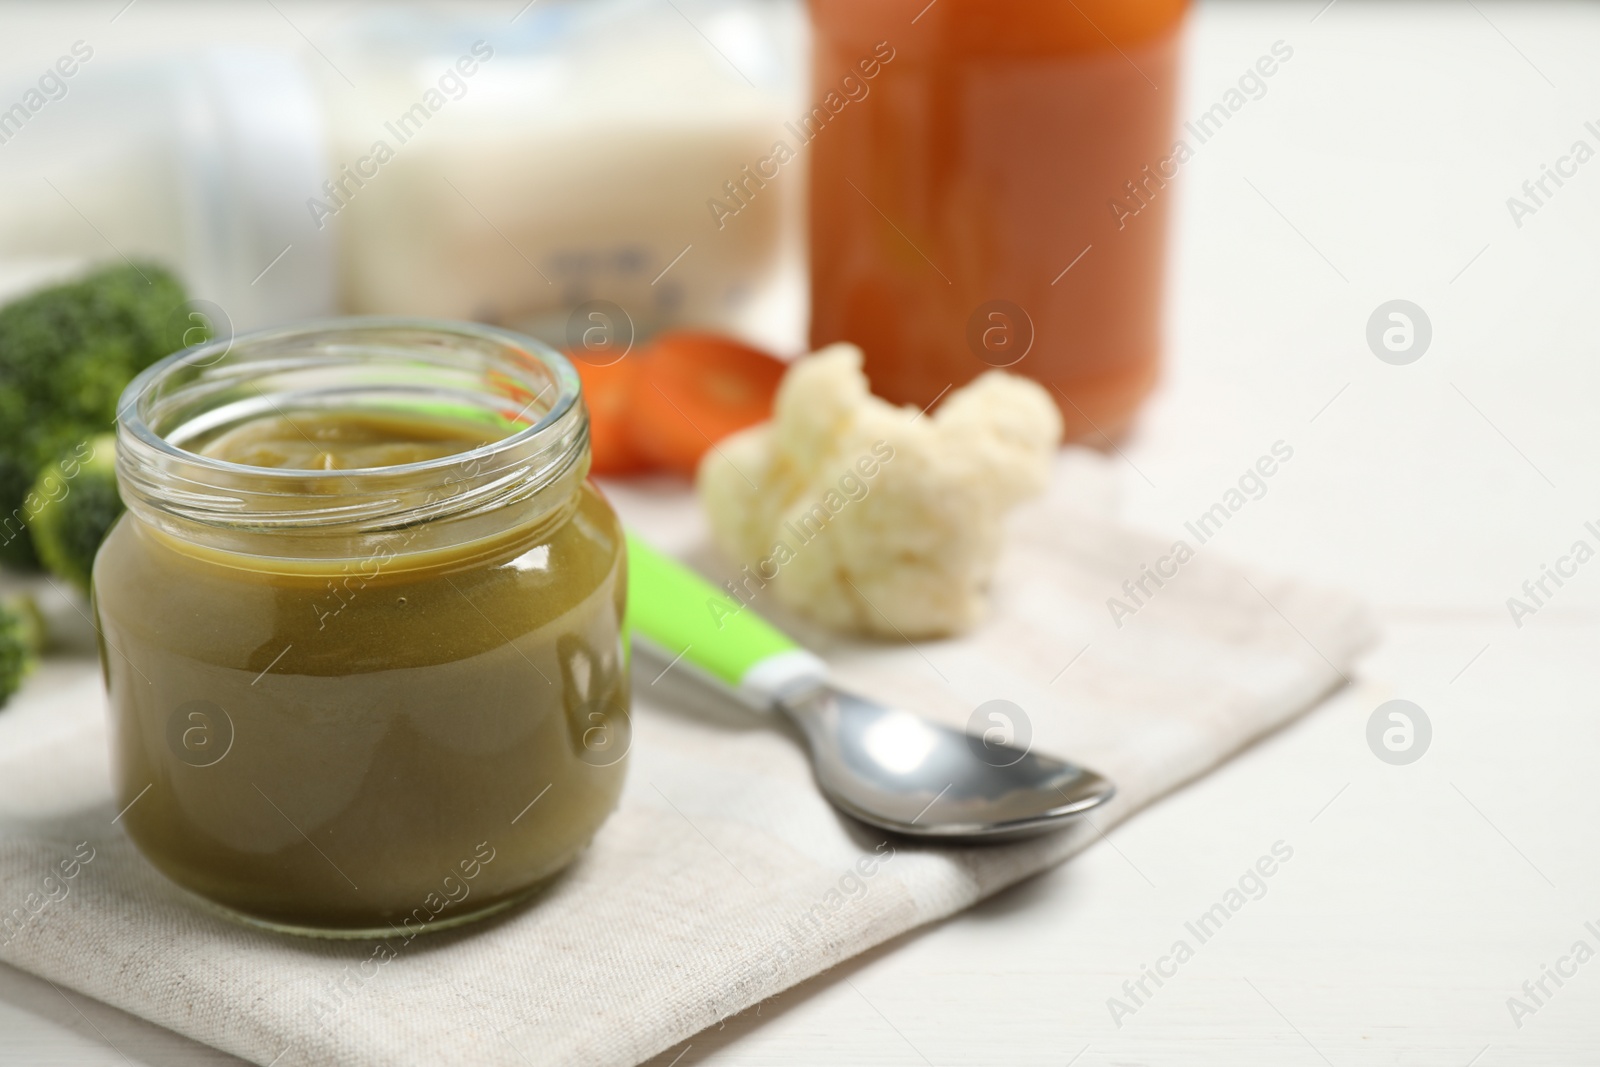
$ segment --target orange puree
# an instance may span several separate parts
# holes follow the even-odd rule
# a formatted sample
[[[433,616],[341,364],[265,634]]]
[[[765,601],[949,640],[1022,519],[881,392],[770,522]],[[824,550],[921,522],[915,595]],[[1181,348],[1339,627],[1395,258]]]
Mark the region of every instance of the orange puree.
[[[1072,437],[1119,433],[1157,376],[1166,212],[1173,191],[1156,166],[1172,155],[1179,35],[1185,0],[847,0],[810,0],[816,34],[814,92],[820,105],[835,93],[826,123],[805,122],[811,161],[812,345],[849,341],[861,345],[874,391],[893,401],[923,405],[992,366],[1004,366],[1051,386]]]

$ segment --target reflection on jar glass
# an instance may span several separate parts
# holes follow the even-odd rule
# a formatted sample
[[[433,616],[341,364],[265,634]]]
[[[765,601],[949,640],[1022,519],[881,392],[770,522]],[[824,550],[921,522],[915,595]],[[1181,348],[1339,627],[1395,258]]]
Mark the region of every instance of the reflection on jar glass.
[[[515,333],[441,322],[349,319],[237,337],[220,357],[209,345],[168,358],[134,381],[124,398],[118,438],[118,481],[128,508],[95,561],[94,594],[112,714],[114,768],[121,821],[142,853],[172,881],[240,917],[293,932],[349,936],[443,928],[517,902],[575,858],[618,802],[630,739],[624,543],[614,512],[588,480],[588,431],[576,375],[563,357]]]

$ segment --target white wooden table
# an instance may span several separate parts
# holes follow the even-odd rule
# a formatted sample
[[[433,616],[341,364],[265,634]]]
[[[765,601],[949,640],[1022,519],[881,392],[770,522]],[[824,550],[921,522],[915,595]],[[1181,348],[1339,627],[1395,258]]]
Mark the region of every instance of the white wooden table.
[[[1517,627],[1505,603],[1583,539],[1600,548],[1584,521],[1600,520],[1595,295],[1600,289],[1600,162],[1586,163],[1517,227],[1505,202],[1582,140],[1600,150],[1600,65],[1600,9],[1573,4],[1447,3],[1203,5],[1195,19],[1183,117],[1197,116],[1279,39],[1295,55],[1183,168],[1168,378],[1123,452],[1126,519],[1176,536],[1277,439],[1293,445],[1295,459],[1212,542],[1219,553],[1357,589],[1377,607],[1388,639],[1364,664],[1354,688],[1133,821],[1075,860],[954,919],[856,959],[668,1052],[663,1064],[1292,1064],[1567,1065],[1600,1062],[1600,962],[1587,961],[1534,1002],[1522,992],[1582,940],[1600,953],[1599,820],[1600,562],[1583,566]],[[213,1064],[238,1062],[27,976],[0,967],[0,1064]],[[1107,1007],[1201,915],[1280,839],[1295,850],[1267,889],[1120,1020]],[[1366,744],[1366,722],[1379,703],[1398,696],[1420,704],[1434,727],[1427,755],[1405,767],[1380,762]],[[288,39],[270,11],[177,17],[151,0],[117,23],[130,40],[202,38],[227,22]],[[1432,322],[1432,346],[1411,365],[1381,363],[1365,341],[1368,316],[1392,298],[1417,303]],[[62,27],[91,9],[6,12],[5,63],[52,55]],[[1537,1009],[1514,1020],[1509,997]]]

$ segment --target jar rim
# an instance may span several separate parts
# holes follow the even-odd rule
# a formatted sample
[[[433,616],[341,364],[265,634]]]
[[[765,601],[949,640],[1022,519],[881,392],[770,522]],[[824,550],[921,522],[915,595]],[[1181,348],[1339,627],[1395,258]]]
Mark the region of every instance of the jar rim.
[[[588,422],[577,371],[563,354],[532,338],[495,326],[413,317],[355,316],[304,321],[205,342],[166,357],[133,379],[119,402],[117,469],[123,499],[134,515],[176,536],[254,555],[342,557],[367,553],[371,539],[427,525],[435,530],[426,541],[464,544],[532,523],[559,520],[571,502],[569,492],[588,472]],[[226,460],[184,446],[188,442],[264,417],[295,411],[427,412],[441,407],[506,432],[481,445],[440,457],[384,466],[324,470],[258,466]]]
[[[182,462],[228,472],[303,482],[317,478],[332,479],[356,475],[421,473],[433,469],[444,469],[523,445],[558,423],[580,397],[580,383],[571,360],[547,344],[514,331],[484,324],[420,317],[372,316],[337,316],[298,321],[199,343],[164,357],[133,378],[119,399],[117,423],[144,444]],[[389,466],[320,471],[262,467],[238,463],[182,448],[151,427],[138,401],[149,395],[152,386],[181,368],[212,366],[240,344],[256,344],[339,331],[379,331],[406,330],[458,336],[481,341],[497,341],[535,356],[550,367],[561,391],[541,417],[522,430],[468,450],[433,459]]]

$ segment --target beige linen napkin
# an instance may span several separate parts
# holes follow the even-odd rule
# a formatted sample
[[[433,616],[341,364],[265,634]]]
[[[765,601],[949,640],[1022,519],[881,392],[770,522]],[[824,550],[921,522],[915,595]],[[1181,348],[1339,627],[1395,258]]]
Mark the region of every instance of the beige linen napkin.
[[[642,661],[635,670],[636,717],[627,792],[587,853],[536,902],[472,927],[383,944],[315,941],[270,935],[224,921],[194,906],[141,859],[113,822],[100,680],[89,661],[52,661],[0,717],[0,925],[0,959],[260,1064],[443,1065],[633,1064],[868,947],[957,910],[1094,842],[1098,830],[1085,826],[1015,844],[944,849],[890,839],[838,816],[818,795],[794,733],[706,695],[686,679]],[[1170,552],[1173,541],[1132,534],[1081,512],[1085,480],[1065,471],[1048,498],[1019,515],[996,582],[992,620],[966,639],[910,645],[830,641],[759,601],[756,607],[822,652],[850,685],[960,725],[986,700],[1008,700],[1021,710],[1016,735],[1107,773],[1120,787],[1115,801],[1092,816],[1100,832],[1306,709],[1338,683],[1373,635],[1360,606],[1325,591],[1235,570],[1206,545],[1137,605],[1120,588]],[[663,547],[704,566],[703,525],[681,489],[618,493],[625,518]],[[1106,601],[1114,595],[1136,610],[1115,623]]]

